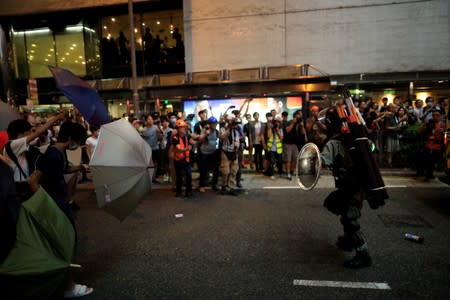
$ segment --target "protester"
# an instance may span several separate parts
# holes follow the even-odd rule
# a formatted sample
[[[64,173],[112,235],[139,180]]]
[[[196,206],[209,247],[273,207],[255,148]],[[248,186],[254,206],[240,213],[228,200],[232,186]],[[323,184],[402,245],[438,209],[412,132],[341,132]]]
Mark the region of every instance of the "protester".
[[[90,127],[91,132],[91,136],[87,138],[86,143],[86,148],[89,161],[91,160],[98,142],[98,137],[100,129],[98,126],[92,125]]]
[[[86,139],[86,133],[83,127],[77,123],[66,121],[61,126],[57,141],[54,145],[50,146],[44,154],[40,158],[37,165],[37,170],[43,173],[41,184],[47,192],[66,215],[71,219],[73,219],[70,204],[68,200],[68,187],[64,174],[77,172],[81,170],[82,166],[69,166],[69,163],[67,159],[66,150],[76,150]]]
[[[68,187],[63,174],[70,172],[75,172],[80,170],[80,166],[68,167],[66,150],[73,150],[79,147],[86,139],[86,134],[85,130],[80,124],[67,121],[62,124],[59,133],[57,142],[48,148],[39,161],[36,172],[41,174],[42,178],[40,182],[42,186],[52,198],[58,206],[65,214],[71,222],[76,233],[75,219],[68,200]],[[72,298],[84,296],[93,292],[93,289],[84,285],[77,284],[70,278],[64,294],[64,298]]]
[[[57,120],[61,120],[65,118],[65,113],[63,112],[48,119],[46,123],[33,131],[31,131],[32,127],[25,119],[18,119],[10,123],[7,130],[10,141],[5,147],[4,151],[4,155],[8,157],[8,163],[13,170],[14,174],[14,181],[16,182],[25,181],[30,176],[31,172],[34,168],[35,161],[28,161],[26,153],[29,149],[30,143],[42,134],[47,132],[47,131]]]
[[[20,206],[20,199],[18,199],[15,189],[14,179],[14,175],[13,171],[6,161],[7,159],[0,155],[0,264],[6,258],[14,243],[16,235],[16,224],[18,219]],[[8,136],[6,131],[0,131],[0,154],[3,150],[4,146],[8,141]]]

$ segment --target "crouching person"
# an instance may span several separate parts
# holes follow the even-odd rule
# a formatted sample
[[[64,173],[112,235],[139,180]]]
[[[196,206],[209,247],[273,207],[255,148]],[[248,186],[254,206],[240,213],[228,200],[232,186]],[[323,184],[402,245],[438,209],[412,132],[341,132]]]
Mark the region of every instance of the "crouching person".
[[[180,119],[176,121],[177,132],[172,136],[172,141],[171,145],[173,153],[176,177],[176,197],[182,197],[182,190],[183,178],[186,186],[185,193],[186,197],[192,197],[192,167],[190,161],[190,154],[194,141],[190,137],[187,131],[187,123],[183,120]]]

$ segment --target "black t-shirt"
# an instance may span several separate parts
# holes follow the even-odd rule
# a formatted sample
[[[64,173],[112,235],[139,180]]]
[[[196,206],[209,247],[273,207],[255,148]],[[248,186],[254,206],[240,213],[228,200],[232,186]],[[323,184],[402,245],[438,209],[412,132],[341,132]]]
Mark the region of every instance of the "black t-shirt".
[[[69,205],[68,201],[67,196],[68,191],[64,176],[65,171],[67,168],[67,160],[66,156],[65,151],[61,151],[54,146],[50,146],[44,154],[38,159],[37,169],[43,173],[43,177],[41,183],[42,186],[53,199],[56,203],[63,211],[67,212],[69,209]]]
[[[287,127],[289,127],[292,123],[294,121],[291,121],[287,123],[285,127],[283,127],[284,134],[283,137],[283,143],[288,144],[297,144],[300,137],[300,133],[299,135],[300,130],[299,125],[300,127],[300,123],[294,124],[294,126],[290,132],[287,132]]]
[[[11,168],[4,162],[0,158],[0,240],[0,263],[6,258],[14,243],[16,232],[16,225],[20,208],[20,203],[15,192],[15,186],[13,172]]]

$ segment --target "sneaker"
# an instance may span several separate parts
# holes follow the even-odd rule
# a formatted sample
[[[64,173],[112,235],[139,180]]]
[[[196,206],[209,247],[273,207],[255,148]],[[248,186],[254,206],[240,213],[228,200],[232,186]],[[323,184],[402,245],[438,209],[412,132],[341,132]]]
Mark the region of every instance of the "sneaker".
[[[200,193],[205,193],[206,191],[204,187],[199,187],[198,190]]]
[[[368,252],[366,251],[357,251],[355,256],[350,260],[344,263],[344,267],[354,269],[369,267],[371,266],[372,262],[371,258]]]
[[[240,182],[235,185],[239,188],[242,188],[243,187],[241,183]]]
[[[213,185],[212,188],[214,191],[220,191],[219,187],[217,185]]]
[[[270,176],[270,179],[275,180],[276,179],[274,175]]]
[[[238,196],[238,191],[235,189],[231,189],[228,194],[234,196]]]
[[[224,185],[221,189],[221,194],[224,195],[227,193],[226,187]]]
[[[290,173],[287,175],[287,179],[289,180],[292,180],[292,177]]]
[[[346,252],[351,252],[353,249],[351,242],[351,241],[347,236],[343,235],[341,236],[339,236],[337,240],[336,245],[338,248],[339,249]]]

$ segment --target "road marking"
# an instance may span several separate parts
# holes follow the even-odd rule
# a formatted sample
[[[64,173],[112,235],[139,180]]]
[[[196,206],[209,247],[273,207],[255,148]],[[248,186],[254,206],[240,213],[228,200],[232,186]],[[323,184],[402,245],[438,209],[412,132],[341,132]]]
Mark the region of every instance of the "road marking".
[[[294,280],[293,282],[294,286],[301,286],[320,287],[324,287],[347,288],[355,288],[366,289],[370,289],[391,290],[390,286],[386,283],[368,282],[354,282],[336,281],[332,281],[310,280]]]
[[[409,186],[406,185],[386,185],[385,188],[405,188]]]
[[[263,189],[300,189],[300,187],[298,186],[264,186]]]

